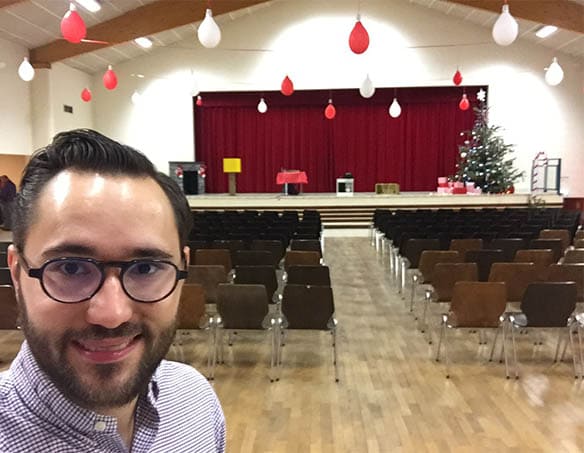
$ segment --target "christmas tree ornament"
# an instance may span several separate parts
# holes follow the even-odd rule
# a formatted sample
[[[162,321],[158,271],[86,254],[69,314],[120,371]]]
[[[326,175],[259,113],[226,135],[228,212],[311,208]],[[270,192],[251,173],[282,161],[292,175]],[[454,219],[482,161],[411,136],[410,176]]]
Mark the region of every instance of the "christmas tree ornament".
[[[459,86],[462,82],[463,78],[458,68],[457,69],[452,79],[454,84],[454,85]]]
[[[505,4],[503,5],[501,14],[493,26],[492,33],[493,38],[496,43],[501,46],[507,46],[514,42],[518,34],[518,24],[509,11],[509,6],[505,0]]]
[[[351,50],[356,54],[360,54],[364,53],[367,49],[369,45],[369,35],[367,31],[363,25],[360,20],[360,16],[358,13],[357,17],[356,22],[350,34],[349,39],[349,45]]]
[[[294,86],[292,80],[288,77],[290,76],[286,75],[281,84],[281,91],[285,96],[289,96],[293,94],[294,90]]]
[[[86,37],[86,27],[84,21],[78,13],[76,7],[73,3],[70,2],[69,9],[62,18],[60,25],[61,32],[64,39],[72,43],[79,43]]]

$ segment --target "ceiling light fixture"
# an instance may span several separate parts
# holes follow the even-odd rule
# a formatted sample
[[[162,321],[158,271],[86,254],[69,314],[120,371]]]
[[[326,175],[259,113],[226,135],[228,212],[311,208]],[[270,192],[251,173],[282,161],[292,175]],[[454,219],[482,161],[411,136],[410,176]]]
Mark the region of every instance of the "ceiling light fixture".
[[[145,37],[141,37],[134,39],[135,40],[133,41],[141,47],[145,49],[151,48],[153,45],[153,43],[149,38]]]
[[[87,10],[93,13],[97,12],[101,10],[101,5],[98,1],[94,0],[75,0],[78,4]]]
[[[543,39],[548,37],[554,33],[558,30],[558,27],[551,25],[544,25],[536,31],[535,35],[538,37]]]

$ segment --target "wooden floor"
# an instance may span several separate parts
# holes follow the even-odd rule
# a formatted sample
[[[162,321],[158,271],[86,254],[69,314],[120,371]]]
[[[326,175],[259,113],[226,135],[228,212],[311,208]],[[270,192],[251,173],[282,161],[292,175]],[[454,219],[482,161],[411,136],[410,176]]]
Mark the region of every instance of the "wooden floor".
[[[280,382],[269,382],[269,347],[264,334],[239,335],[233,347],[226,351],[226,364],[218,367],[214,384],[227,418],[228,452],[237,452],[315,452],[584,452],[584,382],[574,379],[570,361],[553,365],[554,335],[544,335],[545,344],[534,352],[529,336],[522,336],[519,346],[521,379],[505,380],[503,364],[484,360],[489,346],[478,347],[477,335],[465,331],[453,333],[451,379],[446,379],[443,365],[431,360],[436,348],[427,344],[386,276],[385,268],[366,238],[328,238],[326,242],[325,259],[331,268],[339,327],[340,383],[334,383],[329,334],[316,332],[291,332],[285,348]],[[204,334],[195,333],[193,343],[185,348],[185,358],[204,372]],[[16,353],[20,339],[17,333],[0,334],[0,360],[8,360]]]

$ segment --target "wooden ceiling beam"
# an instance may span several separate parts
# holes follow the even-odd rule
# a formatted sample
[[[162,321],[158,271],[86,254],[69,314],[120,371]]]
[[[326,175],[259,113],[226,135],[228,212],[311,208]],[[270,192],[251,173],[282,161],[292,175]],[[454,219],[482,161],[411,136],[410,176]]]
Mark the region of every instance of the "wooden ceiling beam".
[[[0,0],[0,9],[3,8],[4,8],[13,4],[22,2],[24,0]]]
[[[584,33],[584,4],[569,0],[509,0],[510,12],[514,17],[528,20],[546,25],[554,25],[560,28],[573,31],[580,33]],[[494,12],[500,13],[503,5],[503,0],[446,0],[449,2]]]
[[[85,42],[74,44],[62,39],[50,43],[30,50],[29,58],[33,66],[41,64],[49,64],[89,52],[130,41],[141,36],[149,36],[160,32],[203,20],[208,2],[204,0],[160,0],[140,7],[107,21],[98,24],[87,29],[86,39],[107,42],[103,44]],[[217,16],[265,2],[268,0],[215,0],[212,4],[213,14]]]

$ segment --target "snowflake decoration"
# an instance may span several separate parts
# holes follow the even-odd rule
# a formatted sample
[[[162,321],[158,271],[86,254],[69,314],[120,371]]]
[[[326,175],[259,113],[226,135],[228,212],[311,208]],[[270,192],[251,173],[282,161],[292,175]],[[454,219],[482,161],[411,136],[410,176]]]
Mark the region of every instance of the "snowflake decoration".
[[[482,102],[484,102],[486,98],[486,93],[482,88],[478,91],[477,95],[477,99]]]

